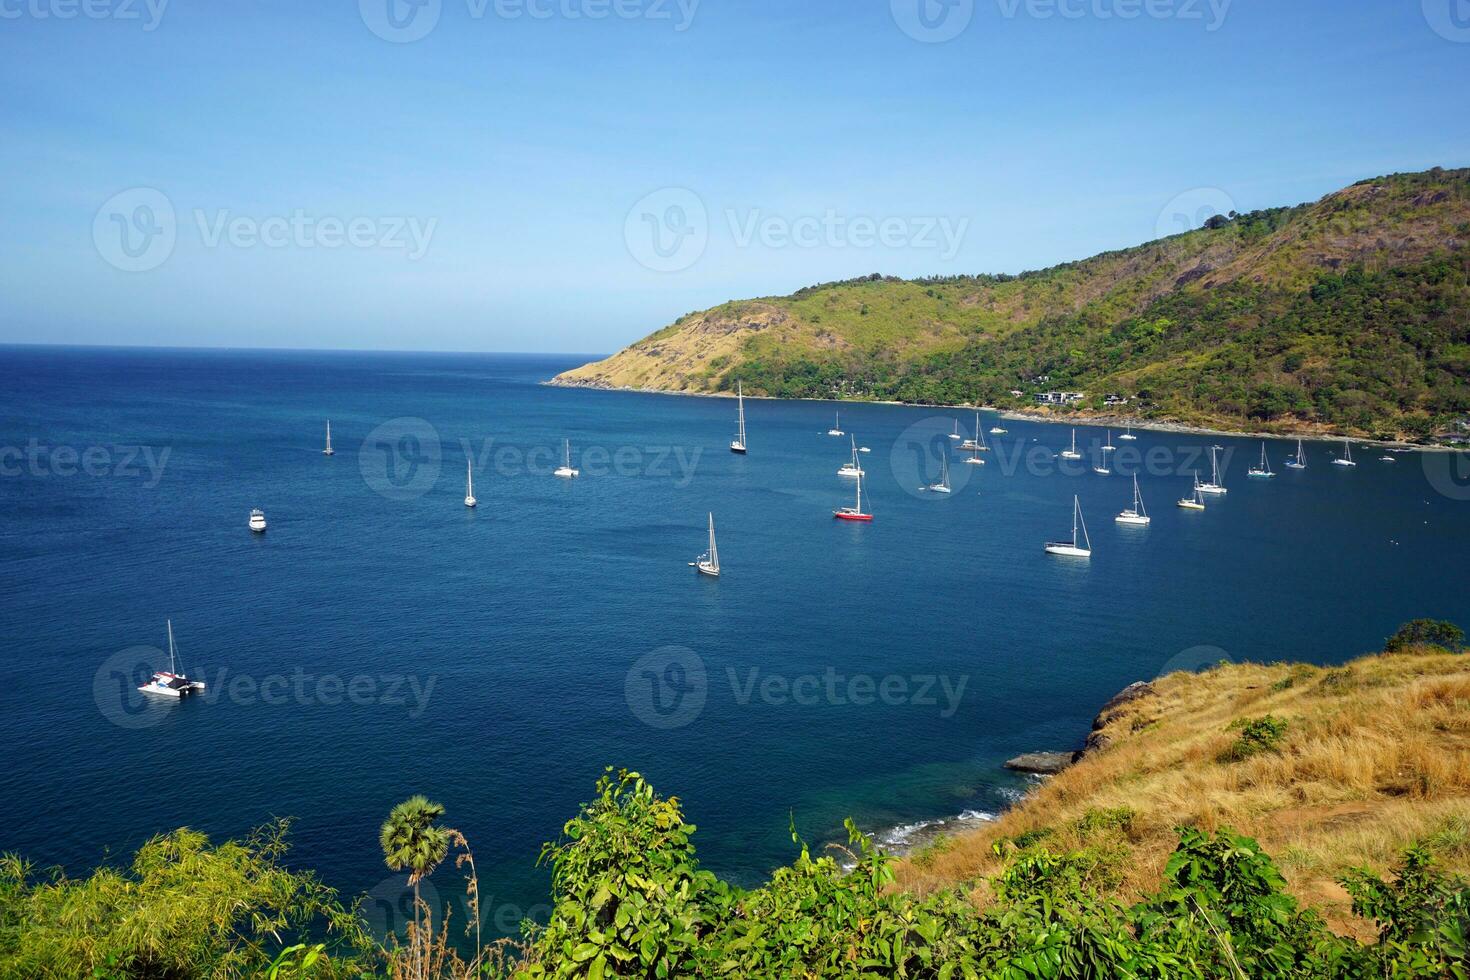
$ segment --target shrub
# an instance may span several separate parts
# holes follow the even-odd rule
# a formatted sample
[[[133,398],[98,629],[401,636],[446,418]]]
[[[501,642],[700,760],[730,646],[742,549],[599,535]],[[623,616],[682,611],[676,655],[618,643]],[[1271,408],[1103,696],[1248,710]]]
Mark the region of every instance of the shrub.
[[[1397,652],[1417,646],[1437,646],[1453,652],[1463,652],[1465,632],[1452,622],[1422,618],[1404,623],[1385,643],[1384,652]]]
[[[1240,729],[1240,735],[1222,755],[1220,761],[1231,762],[1240,761],[1263,752],[1276,751],[1279,744],[1284,737],[1288,726],[1286,721],[1271,715],[1267,715],[1259,719],[1239,721],[1232,726]]]

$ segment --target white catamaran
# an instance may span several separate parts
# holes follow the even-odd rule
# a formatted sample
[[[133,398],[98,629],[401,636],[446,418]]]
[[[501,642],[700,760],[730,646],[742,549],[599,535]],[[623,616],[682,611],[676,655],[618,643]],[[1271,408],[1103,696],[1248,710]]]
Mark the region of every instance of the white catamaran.
[[[836,412],[835,415],[833,428],[829,429],[827,435],[835,437],[839,437],[845,433],[840,427],[840,412]]]
[[[720,566],[716,544],[715,532],[712,513],[709,514],[709,534],[707,551],[689,564],[696,569],[698,573],[712,577],[720,577]]]
[[[1212,475],[1210,482],[1198,485],[1196,490],[1200,493],[1221,495],[1229,492],[1222,482],[1218,461],[1218,446],[1211,446]]]
[[[1133,441],[1137,439],[1137,436],[1131,433],[1131,426],[1125,426],[1125,433],[1120,435],[1120,440],[1125,441]]]
[[[738,381],[737,386],[738,414],[738,428],[736,437],[730,444],[731,452],[739,454],[747,454],[745,416],[743,406],[743,388],[742,383]]]
[[[963,438],[960,434],[958,428],[958,421],[956,418],[953,422],[953,430],[949,437],[952,440],[958,441]]]
[[[557,477],[566,478],[573,478],[578,477],[580,473],[579,469],[571,467],[569,439],[564,439],[564,460],[563,465],[554,471],[553,475]]]
[[[980,419],[978,411],[975,415],[975,435],[964,440],[958,448],[962,451],[970,451],[979,452],[988,451],[988,447],[985,445],[980,424]]]
[[[1131,508],[1123,510],[1115,519],[1116,523],[1135,526],[1148,526],[1151,520],[1144,507],[1136,473],[1133,479],[1133,503]]]
[[[330,420],[326,420],[326,430],[325,447],[322,452],[323,455],[329,457],[334,455],[331,439],[331,425]]]
[[[1247,475],[1252,478],[1261,478],[1265,479],[1274,478],[1276,474],[1271,469],[1267,453],[1265,442],[1263,441],[1261,445],[1261,457],[1258,465],[1250,468]]]
[[[1069,557],[1090,558],[1091,552],[1090,542],[1080,508],[1080,499],[1074,495],[1073,526],[1071,540],[1046,542],[1045,553]],[[1081,532],[1081,542],[1078,536],[1079,528]]]
[[[155,672],[149,681],[138,687],[138,691],[148,694],[180,698],[204,690],[206,686],[204,681],[191,680],[178,669],[176,651],[170,619],[167,626],[170,667],[168,671]]]

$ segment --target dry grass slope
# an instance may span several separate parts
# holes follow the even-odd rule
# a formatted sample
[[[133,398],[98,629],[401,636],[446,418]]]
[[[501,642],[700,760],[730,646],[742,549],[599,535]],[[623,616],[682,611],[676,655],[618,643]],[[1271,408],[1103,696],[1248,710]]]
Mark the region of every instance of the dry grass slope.
[[[1128,704],[1105,730],[1114,742],[1047,782],[995,824],[946,844],[901,867],[900,885],[921,892],[994,874],[1001,867],[991,844],[1029,834],[1052,850],[1092,848],[1102,856],[1095,884],[1127,900],[1156,886],[1166,859],[1177,843],[1173,827],[1190,824],[1209,829],[1227,826],[1259,839],[1280,864],[1296,897],[1318,908],[1339,931],[1362,930],[1363,922],[1351,919],[1347,896],[1334,878],[1355,865],[1387,872],[1407,844],[1423,839],[1446,868],[1470,874],[1470,657],[1427,649],[1409,653],[1368,656],[1336,669],[1293,665],[1225,665],[1201,674],[1175,674],[1156,682],[1157,695]],[[1269,716],[1288,722],[1277,748],[1227,762],[1242,721]],[[982,905],[988,896],[977,889],[972,898]]]

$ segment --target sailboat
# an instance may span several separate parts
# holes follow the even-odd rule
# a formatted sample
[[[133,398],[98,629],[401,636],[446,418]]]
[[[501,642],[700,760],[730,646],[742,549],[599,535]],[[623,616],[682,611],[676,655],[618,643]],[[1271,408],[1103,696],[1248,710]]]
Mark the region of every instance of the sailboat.
[[[949,439],[957,441],[962,439],[958,429],[958,420],[955,418],[953,425],[954,425],[952,433],[949,435]]]
[[[855,438],[850,437],[851,449],[851,459],[838,470],[838,475],[844,477],[860,477],[863,473],[858,457],[858,449],[855,444]]]
[[[1135,526],[1146,526],[1150,524],[1150,518],[1147,514],[1142,499],[1137,477],[1135,473],[1133,480],[1133,503],[1131,508],[1123,510],[1115,519],[1116,523]]]
[[[204,690],[206,686],[205,682],[188,679],[186,675],[179,671],[176,651],[170,619],[167,624],[170,667],[168,671],[155,672],[149,681],[137,688],[142,693],[180,698]]]
[[[835,414],[834,424],[832,428],[828,430],[828,436],[839,437],[844,434],[840,427],[840,411]]]
[[[983,451],[989,450],[981,438],[978,442],[973,440],[968,444],[971,450],[971,455],[963,461],[968,465],[985,465],[985,460],[979,455]],[[977,418],[977,436],[980,431],[978,425],[978,415]]]
[[[1305,469],[1307,464],[1302,441],[1299,437],[1297,445],[1296,457],[1287,460],[1285,464],[1288,468],[1297,469]]]
[[[1072,430],[1071,445],[1069,449],[1064,451],[1060,454],[1062,458],[1072,460],[1082,459],[1081,453],[1077,451],[1076,444],[1076,432],[1074,427]]]
[[[720,577],[720,566],[716,544],[715,533],[712,512],[709,516],[709,538],[707,551],[689,564],[696,569],[699,574],[715,577]]]
[[[1100,449],[1105,453],[1114,451],[1116,447],[1115,448],[1111,442],[1111,429],[1107,430],[1107,435],[1105,445]]]
[[[858,522],[870,522],[874,519],[872,513],[865,513],[862,508],[862,476],[858,475],[856,483],[856,497],[854,506],[841,508],[832,512],[835,519]]]
[[[1125,433],[1120,435],[1120,441],[1133,441],[1137,439],[1135,435],[1131,433],[1131,426],[1125,426]]]
[[[464,503],[467,508],[475,508],[477,505],[477,500],[473,494],[472,475],[472,461],[467,459],[467,488]]]
[[[988,447],[984,443],[983,437],[981,431],[979,413],[975,413],[975,435],[964,440],[958,448],[963,451],[987,451]]]
[[[1264,440],[1261,446],[1261,459],[1259,465],[1252,467],[1248,470],[1248,476],[1254,478],[1273,478],[1276,474],[1271,470]]]
[[[564,460],[563,465],[554,471],[553,475],[557,477],[566,478],[574,478],[579,476],[580,471],[572,467],[570,461],[570,452],[569,439],[564,439]]]
[[[1212,475],[1210,482],[1198,485],[1196,490],[1200,493],[1221,495],[1229,492],[1222,484],[1218,461],[1218,446],[1211,446]]]
[[[326,431],[325,448],[323,449],[322,454],[329,457],[334,455],[334,452],[331,441],[331,427],[330,420],[326,420]]]
[[[1194,510],[1205,510],[1205,505],[1201,490],[1198,474],[1194,474],[1194,487],[1191,495],[1181,499],[1176,503],[1180,508]]]
[[[745,418],[743,406],[743,386],[738,380],[737,385],[738,415],[738,429],[736,438],[730,444],[731,453],[746,454],[747,450],[746,443],[746,437]]]
[[[1091,552],[1090,542],[1082,516],[1080,508],[1080,499],[1074,495],[1074,510],[1072,536],[1070,541],[1055,541],[1046,543],[1045,551],[1050,554],[1072,557],[1085,558],[1090,558]],[[1083,543],[1079,545],[1078,532],[1080,527]]]
[[[941,455],[941,479],[938,483],[934,483],[920,489],[932,492],[948,494],[952,492],[950,481],[947,455]]]
[[[1333,459],[1333,464],[1346,467],[1353,467],[1357,464],[1352,460],[1350,442],[1344,439],[1344,455]]]

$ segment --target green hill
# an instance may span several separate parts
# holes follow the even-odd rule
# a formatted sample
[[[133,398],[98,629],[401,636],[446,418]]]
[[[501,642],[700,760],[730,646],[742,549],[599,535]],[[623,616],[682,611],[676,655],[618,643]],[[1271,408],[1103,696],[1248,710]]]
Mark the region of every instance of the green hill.
[[[913,280],[878,276],[808,287],[788,296],[736,301],[691,314],[606,359],[559,375],[553,383],[710,393],[732,391],[738,378],[755,395],[1031,407],[1039,390],[1085,391],[1087,397],[1065,412],[1101,412],[1108,393],[1127,397],[1129,416],[1232,428],[1331,432],[1422,440],[1453,431],[1470,406],[1470,170],[1435,170],[1365,180],[1310,204],[1218,217],[1199,230],[1019,276],[966,276]]]

